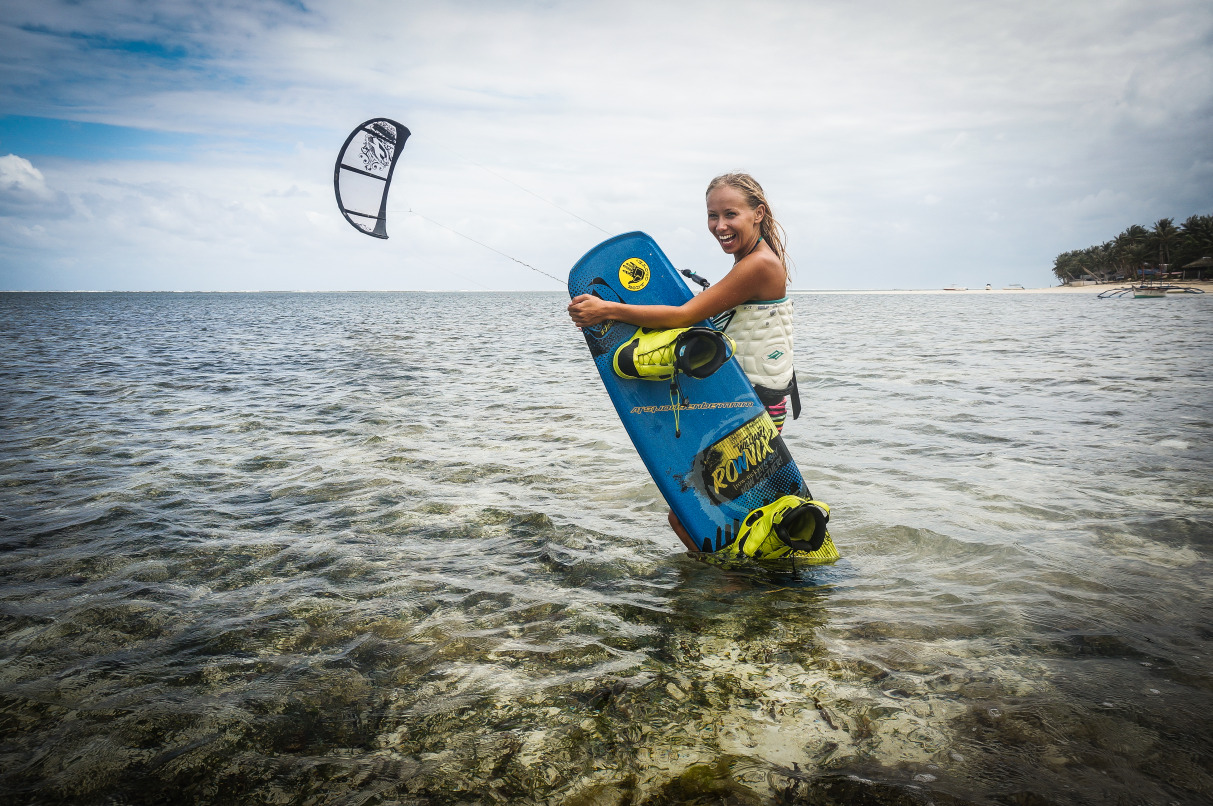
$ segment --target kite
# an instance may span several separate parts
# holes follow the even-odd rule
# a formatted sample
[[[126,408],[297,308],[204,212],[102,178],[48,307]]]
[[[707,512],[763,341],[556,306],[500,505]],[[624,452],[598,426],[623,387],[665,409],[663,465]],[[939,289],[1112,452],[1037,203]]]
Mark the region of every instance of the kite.
[[[386,226],[386,207],[389,189],[395,167],[401,151],[411,133],[408,128],[395,121],[384,118],[375,118],[362,123],[348,136],[338,156],[334,171],[334,189],[338,206],[345,219],[358,230],[373,237],[387,239]]]

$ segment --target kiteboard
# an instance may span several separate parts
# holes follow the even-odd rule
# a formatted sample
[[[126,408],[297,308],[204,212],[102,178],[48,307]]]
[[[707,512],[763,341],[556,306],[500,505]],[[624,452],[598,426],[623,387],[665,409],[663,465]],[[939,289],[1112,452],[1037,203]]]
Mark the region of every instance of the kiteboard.
[[[736,541],[744,526],[754,522],[753,513],[788,496],[812,497],[788,449],[737,361],[731,358],[706,378],[680,377],[679,382],[681,400],[673,399],[670,383],[631,379],[617,375],[613,364],[615,352],[639,331],[636,326],[609,320],[582,330],[602,381],[629,436],[662,495],[702,552],[722,553]],[[568,289],[571,298],[588,293],[607,300],[640,305],[681,305],[692,298],[691,292],[655,241],[643,232],[632,232],[608,239],[585,254],[569,272]],[[805,564],[832,562],[839,556],[827,532],[820,550],[793,552]],[[706,320],[696,326],[713,327]]]

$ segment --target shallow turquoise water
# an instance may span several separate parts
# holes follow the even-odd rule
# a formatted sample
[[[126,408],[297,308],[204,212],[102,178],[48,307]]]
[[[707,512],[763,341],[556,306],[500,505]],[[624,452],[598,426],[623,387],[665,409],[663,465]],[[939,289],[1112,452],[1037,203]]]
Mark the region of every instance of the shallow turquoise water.
[[[665,510],[608,402],[560,294],[401,294],[0,294],[0,788],[12,803],[63,803],[1204,803],[1213,797],[1213,678],[1208,575],[1213,544],[1213,368],[1208,360],[1213,298],[1101,301],[1085,295],[797,295],[797,360],[807,411],[784,432],[814,494],[833,505],[831,529],[844,560],[794,578],[717,570],[685,556],[665,524]]]

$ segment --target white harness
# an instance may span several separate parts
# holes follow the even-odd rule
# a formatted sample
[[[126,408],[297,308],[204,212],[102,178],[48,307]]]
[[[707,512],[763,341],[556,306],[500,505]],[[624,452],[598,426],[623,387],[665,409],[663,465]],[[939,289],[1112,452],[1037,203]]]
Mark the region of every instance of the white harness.
[[[714,325],[728,334],[736,343],[736,356],[745,374],[753,385],[776,391],[788,391],[793,379],[793,306],[791,300],[786,297],[778,300],[747,303],[721,314],[712,321]]]

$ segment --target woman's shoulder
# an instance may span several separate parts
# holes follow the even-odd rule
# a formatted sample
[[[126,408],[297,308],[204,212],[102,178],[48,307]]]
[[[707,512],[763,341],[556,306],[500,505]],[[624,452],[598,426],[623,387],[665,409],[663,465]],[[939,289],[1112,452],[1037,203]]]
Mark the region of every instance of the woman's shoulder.
[[[785,296],[788,278],[786,267],[774,251],[762,243],[760,247],[737,264],[736,268],[740,268],[745,264],[743,271],[752,279],[755,293],[753,299],[766,300],[778,299]]]

